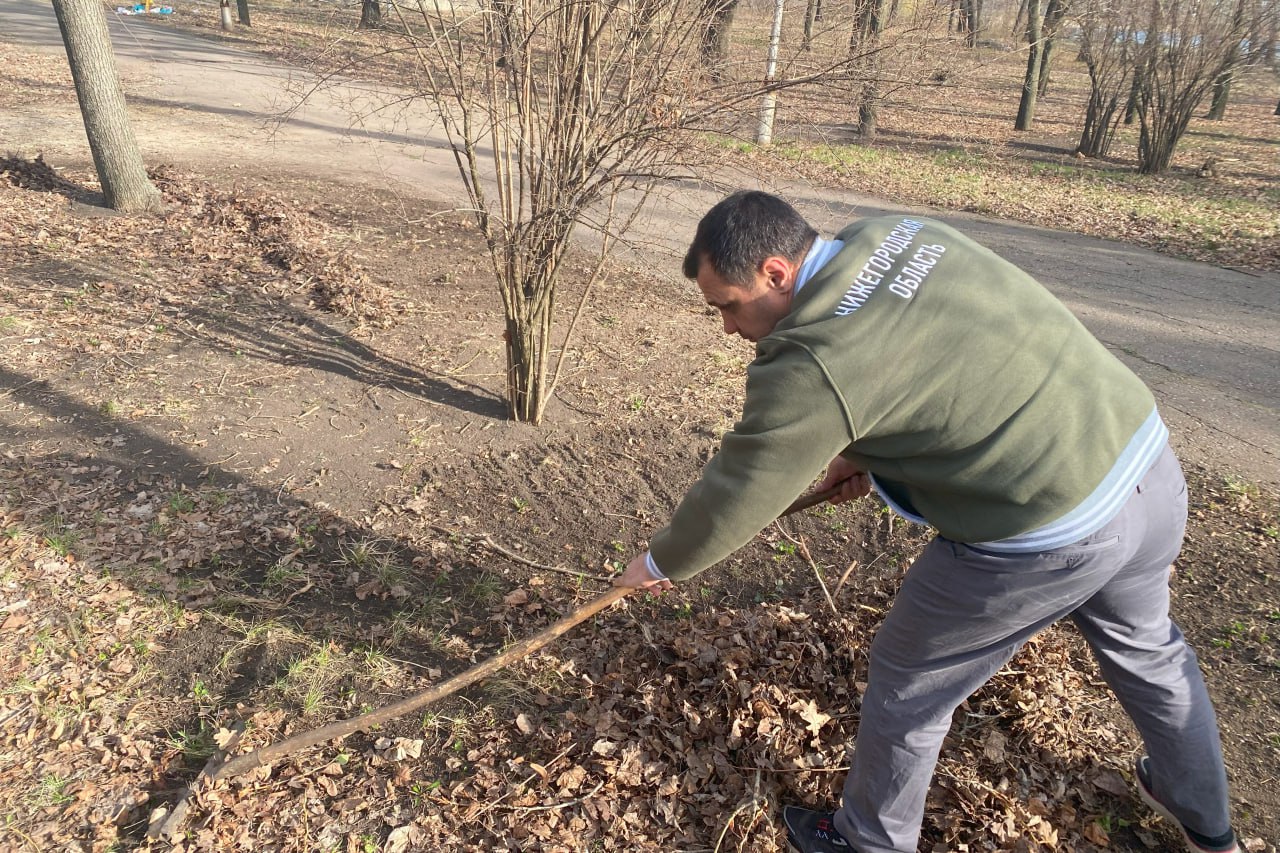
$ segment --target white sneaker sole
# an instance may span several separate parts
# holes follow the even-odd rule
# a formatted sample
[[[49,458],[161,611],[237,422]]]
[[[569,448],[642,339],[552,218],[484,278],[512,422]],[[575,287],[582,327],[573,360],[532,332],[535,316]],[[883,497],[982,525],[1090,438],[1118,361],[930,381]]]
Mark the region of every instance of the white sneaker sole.
[[[1191,838],[1182,824],[1171,812],[1150,793],[1140,777],[1135,772],[1135,781],[1138,792],[1143,802],[1157,814],[1172,825],[1178,828],[1190,853],[1218,853],[1218,851],[1211,851],[1199,845]],[[1220,852],[1222,853],[1244,853],[1236,842],[1232,847]]]

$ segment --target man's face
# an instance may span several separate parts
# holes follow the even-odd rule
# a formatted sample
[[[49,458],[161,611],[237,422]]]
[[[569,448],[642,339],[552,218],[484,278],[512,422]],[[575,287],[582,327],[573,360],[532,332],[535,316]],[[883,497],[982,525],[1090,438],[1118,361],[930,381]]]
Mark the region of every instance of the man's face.
[[[796,269],[789,262],[779,257],[769,257],[754,274],[750,283],[744,286],[729,283],[716,272],[710,263],[704,260],[700,265],[696,281],[708,305],[719,310],[723,321],[725,334],[737,334],[748,341],[755,342],[771,333],[778,322],[789,313]]]

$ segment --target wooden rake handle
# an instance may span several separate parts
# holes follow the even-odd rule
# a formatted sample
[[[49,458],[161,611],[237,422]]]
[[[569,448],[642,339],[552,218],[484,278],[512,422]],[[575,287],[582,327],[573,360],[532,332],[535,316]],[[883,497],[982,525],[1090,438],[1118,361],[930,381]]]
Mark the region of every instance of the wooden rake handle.
[[[544,647],[582,622],[592,617],[634,591],[630,588],[614,587],[570,613],[546,629],[508,648],[502,652],[431,688],[370,712],[300,733],[277,743],[239,756],[218,767],[208,778],[209,783],[238,776],[300,750],[382,724],[435,702],[473,684]],[[802,496],[787,508],[781,515],[786,516],[826,501],[839,492],[839,486]]]
[[[542,631],[508,648],[502,652],[431,688],[370,712],[297,734],[282,741],[240,756],[224,764],[211,774],[210,781],[234,777],[302,749],[379,725],[428,705],[470,685],[542,648],[580,623],[590,618],[632,592],[629,588],[615,587],[577,609]]]

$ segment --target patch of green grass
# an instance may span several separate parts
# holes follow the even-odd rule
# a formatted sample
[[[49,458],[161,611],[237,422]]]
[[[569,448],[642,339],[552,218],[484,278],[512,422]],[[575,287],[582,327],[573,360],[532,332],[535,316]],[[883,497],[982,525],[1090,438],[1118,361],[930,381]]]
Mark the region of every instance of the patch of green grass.
[[[961,148],[942,149],[931,156],[933,163],[946,169],[968,168],[979,169],[985,169],[988,161],[985,157],[975,152]]]
[[[184,514],[193,512],[196,507],[196,502],[189,494],[178,492],[169,497],[168,505],[170,510],[177,514]]]
[[[182,729],[172,733],[168,737],[169,743],[182,754],[189,764],[198,764],[206,761],[216,751],[216,744],[213,730],[202,722],[197,730],[189,731]]]
[[[1274,212],[1280,190],[1238,190],[1229,182],[1207,183],[1175,172],[1157,177],[1075,163],[1032,162],[986,154],[981,149],[953,148],[925,152],[874,146],[790,142],[774,146],[774,155],[806,172],[820,171],[841,178],[847,185],[906,201],[946,207],[959,206],[1020,221],[1114,238],[1112,223],[1121,218],[1133,222],[1127,240],[1209,261],[1251,263],[1280,232]],[[1041,200],[1051,195],[1058,203],[1047,208]],[[999,181],[987,180],[992,168],[999,172]]]
[[[1052,178],[1084,179],[1090,176],[1081,168],[1065,164],[1037,162],[1032,162],[1029,168],[1029,173],[1034,176]]]
[[[502,585],[500,579],[488,572],[482,571],[477,575],[466,590],[465,596],[469,602],[477,606],[489,606],[498,598],[501,592]]]
[[[1260,495],[1260,487],[1256,484],[1247,481],[1233,476],[1227,476],[1224,480],[1224,484],[1228,492],[1234,495],[1243,497],[1256,498]]]
[[[80,540],[80,535],[73,526],[67,523],[59,516],[55,516],[49,523],[47,532],[44,537],[44,543],[59,556],[64,558],[73,554],[76,546]]]
[[[0,332],[7,332],[13,329],[17,326],[18,322],[17,318],[9,315],[0,316]]]
[[[290,557],[282,557],[269,567],[264,575],[263,586],[268,589],[281,590],[294,588],[301,586],[306,577],[306,572],[303,566]]]
[[[3,689],[2,695],[16,695],[37,692],[39,689],[35,682],[25,675],[21,675]]]
[[[363,570],[367,568],[382,555],[376,540],[362,539],[350,544],[344,544],[339,547],[339,552],[341,564],[357,570]]]
[[[70,802],[73,798],[65,792],[71,780],[57,774],[45,774],[30,795],[36,807],[41,808],[60,805]]]
[[[392,554],[381,555],[373,568],[373,575],[384,588],[391,589],[405,582],[408,576],[408,571]]]

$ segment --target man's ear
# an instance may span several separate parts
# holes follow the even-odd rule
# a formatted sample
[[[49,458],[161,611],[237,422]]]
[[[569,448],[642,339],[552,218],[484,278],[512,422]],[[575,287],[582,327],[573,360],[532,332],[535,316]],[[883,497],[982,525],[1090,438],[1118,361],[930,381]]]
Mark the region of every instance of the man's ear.
[[[770,256],[761,263],[761,272],[767,276],[769,287],[775,290],[790,291],[793,285],[796,268],[788,259],[780,256]]]

